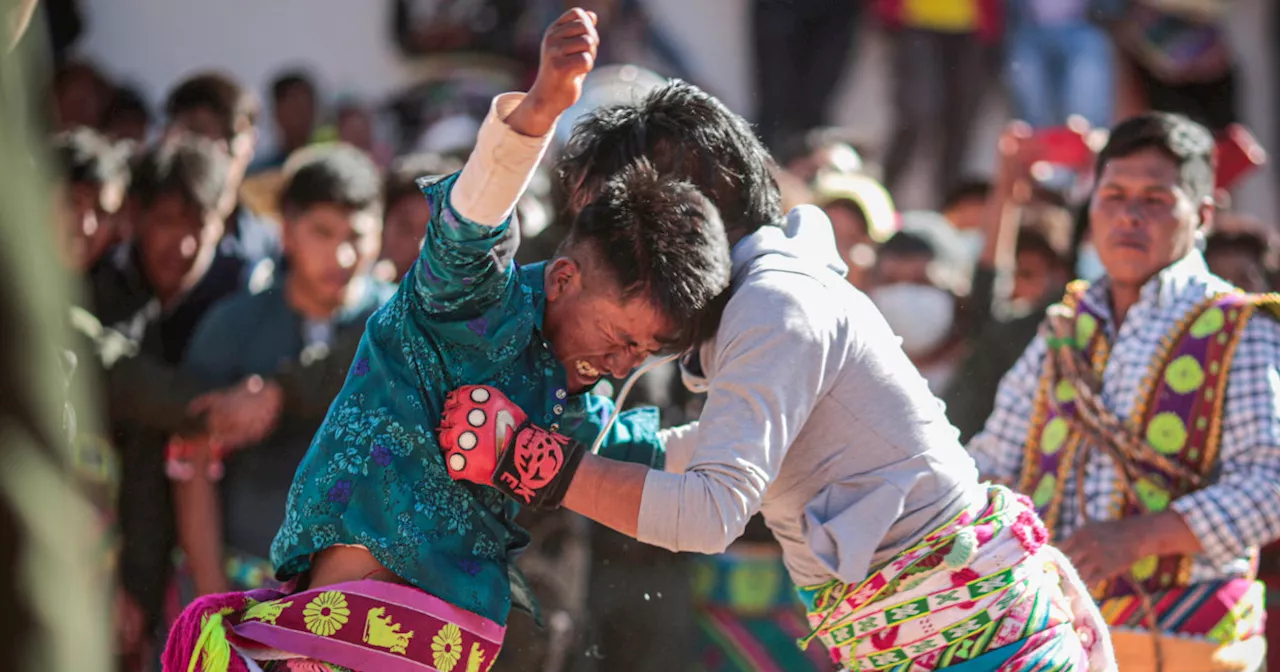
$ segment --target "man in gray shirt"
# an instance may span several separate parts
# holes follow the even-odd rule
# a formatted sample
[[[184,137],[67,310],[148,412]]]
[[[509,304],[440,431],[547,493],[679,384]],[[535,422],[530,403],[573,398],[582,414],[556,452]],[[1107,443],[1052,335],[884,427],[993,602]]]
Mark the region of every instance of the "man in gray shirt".
[[[601,459],[584,446],[521,421],[523,413],[490,388],[467,388],[447,405],[439,442],[448,456],[481,445],[497,445],[499,472],[512,459],[531,484],[564,494],[563,506],[646,543],[680,551],[723,553],[753,514],[760,511],[782,545],[786,565],[808,611],[812,631],[801,643],[820,638],[838,662],[883,668],[911,664],[934,670],[973,660],[979,668],[1038,666],[1109,670],[1114,664],[1105,627],[1067,560],[1046,543],[1047,533],[1023,497],[978,483],[978,473],[935,399],[868,298],[846,283],[828,220],[816,208],[800,207],[783,219],[768,156],[743,120],[694,86],[674,81],[635,105],[604,109],[578,126],[560,170],[575,207],[591,200],[602,181],[641,154],[665,174],[692,181],[718,206],[732,245],[732,285],[716,335],[685,359],[686,382],[708,393],[700,421],[667,431],[665,470]],[[646,354],[626,349],[574,365],[579,375],[591,376]],[[504,412],[514,415],[514,433],[500,429]]]

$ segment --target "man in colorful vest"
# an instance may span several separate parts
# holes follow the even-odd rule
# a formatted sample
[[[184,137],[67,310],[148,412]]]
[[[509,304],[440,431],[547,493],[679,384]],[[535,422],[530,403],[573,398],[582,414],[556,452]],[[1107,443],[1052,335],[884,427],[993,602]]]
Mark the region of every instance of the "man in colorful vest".
[[[1090,585],[1110,626],[1121,670],[1256,670],[1264,663],[1263,590],[1253,574],[1258,549],[1280,535],[1280,326],[1274,319],[1280,298],[1245,294],[1209,272],[1197,244],[1213,220],[1213,140],[1207,130],[1181,116],[1151,113],[1118,124],[1097,161],[1098,184],[1090,206],[1090,227],[1107,275],[1093,287],[1073,283],[1062,303],[1051,308],[1042,330],[1000,386],[994,414],[969,447],[984,476],[1029,494],[1054,538]]]

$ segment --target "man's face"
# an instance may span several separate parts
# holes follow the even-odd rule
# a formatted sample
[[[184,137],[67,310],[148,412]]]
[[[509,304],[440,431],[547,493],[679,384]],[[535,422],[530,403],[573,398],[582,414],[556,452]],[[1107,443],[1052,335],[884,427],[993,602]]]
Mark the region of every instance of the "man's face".
[[[428,222],[431,216],[430,204],[426,199],[415,193],[393,202],[385,217],[380,260],[388,260],[394,265],[396,281],[402,278],[416,260],[422,246]]]
[[[229,137],[221,119],[213,110],[206,108],[195,108],[176,115],[172,121],[173,130],[182,130],[207,139],[219,145],[230,158],[227,183],[227,215],[234,205],[238,197],[239,188],[254,154],[255,132],[250,128],[242,129]]]
[[[857,244],[870,244],[872,241],[868,233],[868,224],[859,210],[843,202],[836,202],[825,207],[824,211],[830,219],[838,251],[842,259],[848,260],[850,253]]]
[[[949,208],[943,214],[958,231],[974,231],[982,229],[986,206],[986,200],[978,197],[971,197],[960,201]]]
[[[149,128],[146,117],[138,114],[129,114],[115,117],[103,131],[113,140],[127,140],[142,144],[146,142]]]
[[[101,85],[87,74],[78,74],[67,81],[58,91],[55,98],[58,120],[62,128],[88,127],[93,128],[98,126],[102,118],[106,105],[106,100]]]
[[[148,207],[139,208],[138,237],[143,266],[148,278],[160,296],[168,298],[193,285],[207,268],[223,232],[222,222],[216,213],[205,212],[179,195],[162,195]]]
[[[350,284],[357,274],[366,271],[377,253],[379,242],[377,217],[372,213],[352,211],[341,207],[325,204],[312,207],[295,216],[287,217],[283,232],[283,247],[288,260],[291,282],[296,280],[298,289],[307,293],[308,297],[318,304],[337,309],[345,303]]]
[[[1055,292],[1064,286],[1067,280],[1065,271],[1061,264],[1056,263],[1039,251],[1022,251],[1016,257],[1013,287],[1009,299],[1024,305],[1037,305],[1046,299],[1051,292]]]
[[[1195,231],[1209,213],[1208,203],[1195,203],[1181,185],[1178,166],[1172,159],[1156,148],[1149,148],[1107,162],[1100,175],[1090,208],[1090,223],[1094,245],[1112,283],[1140,287],[1160,271],[1183,257],[1192,249]]]
[[[340,140],[367,152],[372,151],[373,147],[373,122],[370,116],[363,110],[355,110],[344,114],[339,122],[338,129],[338,135]]]
[[[314,128],[316,115],[316,103],[311,91],[302,86],[295,86],[286,90],[283,96],[276,100],[274,108],[275,119],[285,142],[293,149],[306,143]]]
[[[933,285],[932,281],[929,276],[929,267],[932,262],[931,256],[924,254],[882,254],[877,258],[874,273],[874,281],[876,285],[908,284],[921,285]]]
[[[57,234],[64,261],[69,268],[80,271],[87,270],[119,237],[114,219],[120,207],[122,192],[120,185],[103,185],[92,183],[76,183],[59,188],[56,206],[59,224]]]
[[[561,256],[549,264],[547,272],[547,303],[544,319],[544,332],[557,358],[566,368],[569,391],[579,392],[589,388],[605,376],[623,378],[652,355],[663,351],[669,343],[673,325],[643,298],[623,300],[614,282],[597,271],[588,270],[585,274],[577,262]]]
[[[1271,291],[1265,270],[1254,254],[1242,249],[1226,248],[1206,255],[1206,261],[1211,271],[1242,290],[1253,293],[1263,293]]]

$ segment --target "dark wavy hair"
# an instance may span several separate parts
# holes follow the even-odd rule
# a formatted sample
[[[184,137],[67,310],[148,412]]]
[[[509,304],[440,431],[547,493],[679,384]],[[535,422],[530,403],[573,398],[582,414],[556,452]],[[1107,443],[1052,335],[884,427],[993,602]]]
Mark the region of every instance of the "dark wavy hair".
[[[780,190],[771,173],[772,158],[744,119],[730,111],[722,102],[693,85],[676,79],[649,93],[641,102],[601,108],[577,124],[556,169],[559,193],[572,215],[593,199],[613,176],[642,156],[665,178],[688,182],[705,194],[719,211],[731,240],[748,235],[762,226],[778,223],[782,215]]]
[[[600,269],[611,275],[624,298],[644,297],[679,329],[671,348],[679,352],[702,342],[714,334],[727,296],[730,277],[730,255],[724,226],[716,208],[692,183],[668,179],[642,160],[621,170],[605,183],[596,199],[579,211],[561,251],[586,252]]]

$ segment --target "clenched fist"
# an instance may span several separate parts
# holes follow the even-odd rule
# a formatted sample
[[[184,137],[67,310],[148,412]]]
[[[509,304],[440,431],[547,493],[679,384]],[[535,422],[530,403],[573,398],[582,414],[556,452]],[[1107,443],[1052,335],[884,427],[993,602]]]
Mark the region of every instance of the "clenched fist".
[[[550,132],[559,116],[579,100],[586,75],[593,69],[600,40],[596,27],[597,16],[578,7],[563,14],[547,30],[543,39],[540,64],[536,80],[524,100],[508,117],[506,123],[514,130],[527,136],[540,137]]]
[[[532,426],[524,412],[497,389],[489,386],[463,386],[448,394],[437,435],[449,475],[454,479],[495,487],[522,504],[539,508],[556,508],[561,501],[576,468],[586,450],[583,445],[564,436]]]

